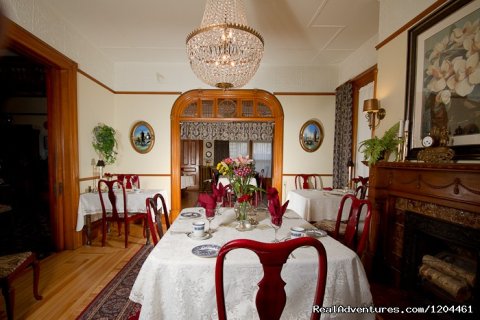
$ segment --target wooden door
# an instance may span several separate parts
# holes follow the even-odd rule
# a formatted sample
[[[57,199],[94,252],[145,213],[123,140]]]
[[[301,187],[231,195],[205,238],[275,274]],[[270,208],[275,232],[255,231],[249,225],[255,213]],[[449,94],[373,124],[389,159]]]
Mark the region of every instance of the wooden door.
[[[181,140],[181,171],[183,175],[189,175],[194,176],[194,185],[188,188],[191,190],[199,190],[199,170],[201,155],[202,141],[198,140]]]

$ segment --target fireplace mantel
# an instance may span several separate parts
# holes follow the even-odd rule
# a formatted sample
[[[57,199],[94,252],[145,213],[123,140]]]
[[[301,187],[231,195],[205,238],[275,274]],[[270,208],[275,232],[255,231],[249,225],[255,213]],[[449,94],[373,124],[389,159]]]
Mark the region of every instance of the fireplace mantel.
[[[381,274],[398,285],[401,280],[402,269],[403,231],[405,212],[410,211],[469,228],[480,229],[480,164],[429,164],[417,162],[380,162],[371,168],[370,175],[369,198],[373,205],[372,220],[369,249],[365,260],[367,271],[376,274]]]

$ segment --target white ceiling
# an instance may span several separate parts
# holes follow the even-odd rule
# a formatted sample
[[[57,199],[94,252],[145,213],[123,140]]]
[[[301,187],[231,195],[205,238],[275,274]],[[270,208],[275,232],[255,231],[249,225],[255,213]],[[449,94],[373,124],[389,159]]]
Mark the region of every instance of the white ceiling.
[[[378,19],[379,5],[378,0],[244,0],[246,8],[248,24],[260,33],[265,41],[265,53],[261,63],[267,65],[296,66],[317,66],[338,64],[378,32]],[[185,42],[187,34],[200,25],[206,1],[201,0],[50,0],[44,2],[66,20],[73,28],[87,39],[113,62],[186,63]]]

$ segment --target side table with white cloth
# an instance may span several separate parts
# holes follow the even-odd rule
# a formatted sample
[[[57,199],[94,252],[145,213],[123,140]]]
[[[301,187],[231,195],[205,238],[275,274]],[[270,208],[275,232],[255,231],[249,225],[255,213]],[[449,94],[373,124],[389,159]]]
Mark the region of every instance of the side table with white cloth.
[[[101,219],[102,209],[98,192],[92,192],[90,193],[84,193],[79,196],[79,202],[76,231],[81,231],[85,228],[87,241],[87,245],[91,245],[91,222]],[[158,193],[162,194],[167,203],[167,208],[170,208],[168,195],[167,191],[163,189],[138,189],[136,190],[127,190],[126,194],[127,198],[127,210],[130,212],[146,212],[146,198],[151,197]],[[117,201],[117,207],[119,212],[123,212],[123,198],[118,190]],[[106,211],[111,210],[111,205],[109,201],[105,201]]]
[[[216,244],[221,246],[233,239],[251,239],[264,242],[271,242],[274,238],[274,230],[270,225],[268,212],[264,211],[258,217],[259,223],[254,230],[243,232],[235,230],[234,212],[233,208],[225,208],[220,216],[216,216],[212,222],[214,231],[211,238],[204,240],[196,240],[187,235],[192,230],[192,221],[206,220],[201,208],[185,208],[147,258],[138,275],[130,294],[130,299],[142,305],[139,319],[218,319],[215,295],[215,259],[198,256],[193,253],[202,245]],[[367,278],[361,261],[355,253],[329,236],[318,238],[326,248],[328,268],[326,289],[323,306],[368,306],[373,302]],[[257,284],[263,275],[263,271],[256,255],[248,250],[235,250],[227,255],[225,262],[225,279],[227,316],[231,319],[258,319],[255,303],[255,296],[258,288]],[[313,248],[306,247],[296,249],[283,268],[282,275],[286,283],[287,303],[281,319],[309,319],[311,314],[318,263],[316,252]],[[296,226],[313,227],[290,209],[286,211],[281,228],[277,231],[279,239],[288,238],[290,228]],[[323,313],[321,319],[374,319],[375,315],[371,313],[356,314],[340,313],[333,314]]]
[[[290,190],[287,194],[287,200],[289,200],[288,208],[296,212],[304,219],[308,221],[332,220],[336,220],[339,207],[342,197],[346,194],[341,190],[334,189],[330,191],[315,189],[299,189],[295,190]]]

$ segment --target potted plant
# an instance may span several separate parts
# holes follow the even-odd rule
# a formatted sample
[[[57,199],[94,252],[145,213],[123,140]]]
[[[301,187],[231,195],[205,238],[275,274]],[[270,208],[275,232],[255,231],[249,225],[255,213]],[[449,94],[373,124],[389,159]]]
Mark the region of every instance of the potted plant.
[[[99,123],[98,125],[94,127],[92,131],[93,137],[92,145],[94,149],[99,155],[100,159],[104,160],[104,164],[113,164],[116,160],[117,152],[117,148],[118,144],[116,138],[116,131],[111,127],[103,123]]]
[[[370,139],[365,140],[360,143],[359,150],[361,152],[364,154],[364,159],[368,164],[370,166],[374,164],[378,161],[382,159],[388,159],[388,158],[392,152],[396,155],[397,151],[397,146],[403,139],[398,137],[399,123],[397,123],[386,131],[382,137],[383,138],[374,137]]]

